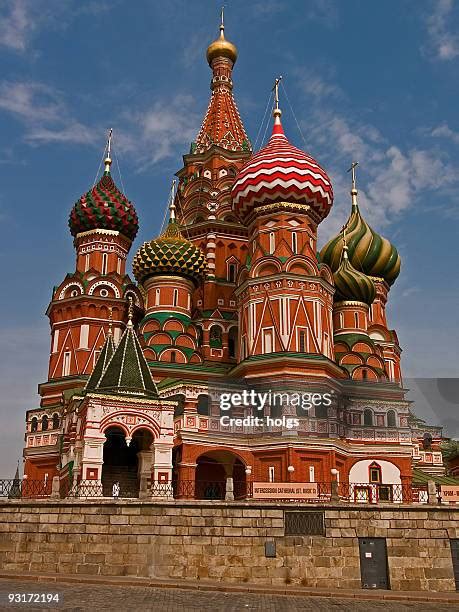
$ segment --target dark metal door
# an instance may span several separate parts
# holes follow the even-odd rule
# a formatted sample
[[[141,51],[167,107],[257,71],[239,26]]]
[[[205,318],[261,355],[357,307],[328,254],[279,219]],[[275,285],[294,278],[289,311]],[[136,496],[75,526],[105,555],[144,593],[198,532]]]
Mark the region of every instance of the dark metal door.
[[[388,568],[386,542],[385,538],[359,538],[360,564],[361,572],[362,588],[389,589]]]
[[[451,539],[450,542],[453,567],[456,586],[456,590],[459,590],[459,539]]]

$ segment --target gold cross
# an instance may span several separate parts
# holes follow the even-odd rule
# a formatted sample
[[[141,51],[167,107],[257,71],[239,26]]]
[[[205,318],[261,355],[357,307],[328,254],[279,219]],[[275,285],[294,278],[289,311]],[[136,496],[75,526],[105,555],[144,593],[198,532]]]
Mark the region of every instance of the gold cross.
[[[352,189],[355,190],[356,190],[356,172],[355,170],[359,162],[355,161],[351,163],[351,166],[347,172],[351,172],[352,174]]]
[[[281,79],[282,81],[282,76],[279,76],[279,77],[275,79],[275,81],[274,85],[272,89],[275,93],[275,109],[278,110],[279,108],[279,86]]]

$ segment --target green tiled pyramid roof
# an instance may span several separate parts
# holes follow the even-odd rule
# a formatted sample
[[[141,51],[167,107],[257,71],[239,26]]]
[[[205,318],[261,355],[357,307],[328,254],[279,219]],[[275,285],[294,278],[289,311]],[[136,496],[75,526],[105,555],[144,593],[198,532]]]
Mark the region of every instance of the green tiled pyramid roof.
[[[152,377],[137,336],[131,324],[129,322],[126,330],[103,371],[101,376],[96,385],[92,388],[87,387],[87,391],[121,394],[125,396],[132,394],[158,398],[157,389]]]
[[[112,333],[109,333],[106,338],[105,342],[102,349],[93,371],[85,387],[86,390],[92,390],[96,388],[97,384],[100,380],[115,350]]]

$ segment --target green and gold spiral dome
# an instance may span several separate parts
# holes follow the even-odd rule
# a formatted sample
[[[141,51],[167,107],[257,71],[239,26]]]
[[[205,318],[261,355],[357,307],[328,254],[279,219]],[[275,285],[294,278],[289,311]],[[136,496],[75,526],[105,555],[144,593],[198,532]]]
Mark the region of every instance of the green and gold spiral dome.
[[[165,231],[159,238],[144,243],[137,252],[133,261],[133,272],[138,282],[143,282],[150,277],[160,275],[176,275],[186,277],[197,283],[204,273],[206,268],[205,257],[201,249],[183,237],[183,236],[173,214]]]
[[[376,289],[374,283],[368,276],[354,268],[348,258],[348,247],[344,243],[343,247],[341,263],[333,276],[334,280],[334,284],[336,289],[334,297],[334,301],[358,301],[369,305],[374,301],[376,294]]]
[[[385,238],[381,236],[370,227],[363,218],[356,201],[356,190],[352,190],[353,201],[351,214],[345,225],[346,236],[348,249],[348,257],[354,268],[369,276],[384,279],[390,286],[394,283],[400,272],[401,261],[397,249]],[[322,249],[320,253],[321,260],[330,266],[333,272],[338,270],[342,258],[343,246],[341,233],[329,241]]]

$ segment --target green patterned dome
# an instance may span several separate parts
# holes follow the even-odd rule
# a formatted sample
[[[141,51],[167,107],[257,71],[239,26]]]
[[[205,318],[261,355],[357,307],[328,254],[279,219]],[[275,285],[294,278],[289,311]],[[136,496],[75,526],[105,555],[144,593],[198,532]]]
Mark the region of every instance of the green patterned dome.
[[[152,276],[165,274],[183,276],[191,279],[196,282],[203,276],[206,268],[205,257],[201,249],[183,237],[175,219],[171,219],[164,233],[158,238],[145,243],[140,247],[133,260],[133,272],[138,282],[142,282]]]
[[[351,214],[345,225],[349,259],[354,268],[369,276],[383,278],[389,285],[393,284],[400,272],[401,261],[397,249],[385,238],[376,233],[366,222],[361,215],[358,205],[353,202]],[[338,270],[342,257],[343,246],[342,235],[340,234],[325,244],[320,253],[321,260],[329,265],[333,272]]]
[[[77,201],[72,209],[69,220],[70,233],[74,236],[82,232],[98,229],[113,230],[120,232],[132,241],[136,236],[138,229],[138,219],[134,206],[116,186],[110,174],[110,159],[106,159],[106,170],[97,184]]]
[[[344,245],[342,258],[340,264],[333,276],[336,290],[334,297],[335,301],[344,301],[349,300],[362,302],[369,305],[374,301],[376,294],[376,289],[374,283],[369,277],[355,269],[348,258],[348,247]]]

